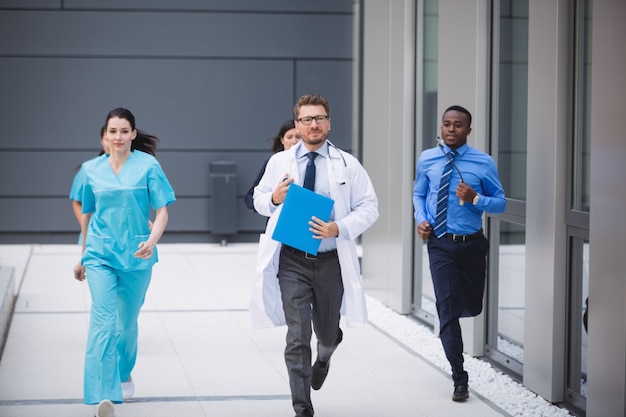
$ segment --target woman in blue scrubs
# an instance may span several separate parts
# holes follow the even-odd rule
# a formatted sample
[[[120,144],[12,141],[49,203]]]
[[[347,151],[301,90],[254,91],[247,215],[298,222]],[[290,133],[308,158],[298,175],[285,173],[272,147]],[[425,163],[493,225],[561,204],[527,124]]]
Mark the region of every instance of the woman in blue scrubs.
[[[84,237],[82,261],[74,268],[74,277],[79,281],[88,280],[92,302],[85,362],[84,389],[84,404],[98,404],[96,417],[115,417],[114,403],[120,403],[135,392],[131,374],[137,356],[137,320],[151,277],[152,267],[158,260],[156,245],[164,231],[168,220],[167,206],[175,201],[174,192],[159,163],[153,155],[158,139],[136,129],[134,116],[128,109],[116,108],[109,113],[106,120],[105,139],[109,146],[110,154],[83,163],[84,179],[81,231]],[[151,229],[148,224],[151,207],[156,213]]]
[[[82,219],[82,200],[84,177],[82,163],[78,168],[78,171],[75,175],[72,184],[69,197],[72,202],[72,209],[79,225],[80,226]],[[100,142],[103,149],[100,152],[98,156],[108,153],[108,145],[104,139],[104,137],[106,126],[102,126],[100,133]],[[82,235],[79,235],[78,244],[82,245]]]

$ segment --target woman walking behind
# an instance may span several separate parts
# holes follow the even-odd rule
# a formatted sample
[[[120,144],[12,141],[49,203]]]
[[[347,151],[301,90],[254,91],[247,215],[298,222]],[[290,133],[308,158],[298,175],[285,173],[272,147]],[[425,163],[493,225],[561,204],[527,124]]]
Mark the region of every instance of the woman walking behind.
[[[78,171],[75,175],[73,180],[69,197],[72,202],[72,210],[80,227],[82,220],[82,206],[83,184],[83,173],[82,164],[77,167]],[[100,130],[100,142],[102,149],[96,158],[104,154],[108,154],[108,144],[105,140],[105,132],[106,126],[102,126]],[[79,235],[78,244],[82,245],[82,235]]]
[[[277,134],[272,141],[272,154],[290,149],[291,147],[299,142],[301,138],[299,131],[295,127],[295,123],[293,119],[289,119],[282,124]],[[247,207],[252,211],[256,212],[253,201],[254,188],[258,185],[265,172],[265,169],[269,160],[268,157],[263,164],[261,169],[252,185],[249,189],[244,198],[244,201]]]
[[[85,184],[82,201],[82,218],[83,252],[81,262],[74,267],[74,277],[80,281],[87,280],[92,300],[84,373],[84,404],[98,404],[96,417],[115,417],[114,403],[120,403],[135,392],[131,376],[137,353],[137,320],[151,277],[152,267],[158,260],[156,245],[164,231],[168,220],[167,206],[175,201],[174,191],[154,155],[158,139],[135,128],[135,117],[128,109],[116,108],[109,113],[106,120],[105,140],[109,143],[110,153],[84,163]],[[156,214],[151,229],[149,223],[151,206]]]

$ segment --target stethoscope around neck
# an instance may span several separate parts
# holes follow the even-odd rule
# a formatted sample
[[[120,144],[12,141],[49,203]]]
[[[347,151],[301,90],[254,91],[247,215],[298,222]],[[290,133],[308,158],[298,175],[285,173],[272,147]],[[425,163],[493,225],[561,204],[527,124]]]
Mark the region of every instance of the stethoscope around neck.
[[[345,159],[343,155],[339,149],[333,144],[328,140],[327,141],[327,146],[328,160],[331,165],[331,170],[333,171],[333,175],[335,178],[337,184],[340,185],[344,185],[346,184],[345,175],[343,175],[339,178],[336,174],[334,165],[330,156],[330,151],[331,147],[338,153],[341,158],[343,163],[344,169],[347,168],[347,164]]]
[[[339,149],[333,144],[330,141],[326,140],[327,150],[327,162],[331,168],[333,177],[335,178],[335,182],[339,185],[346,185],[346,176],[342,175],[338,177],[335,169],[335,165],[330,155],[330,149],[333,148],[336,153],[341,157],[343,164],[343,168],[346,169],[347,165],[345,158]]]

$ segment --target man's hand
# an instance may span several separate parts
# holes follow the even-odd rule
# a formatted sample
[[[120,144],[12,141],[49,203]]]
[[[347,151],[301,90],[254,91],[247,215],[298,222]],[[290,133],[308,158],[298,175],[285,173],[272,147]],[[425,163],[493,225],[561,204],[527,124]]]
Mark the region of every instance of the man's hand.
[[[289,185],[294,181],[293,178],[290,178],[288,173],[286,173],[283,178],[278,184],[277,187],[272,194],[271,200],[272,204],[276,205],[276,206],[281,204],[284,202]]]
[[[461,201],[471,203],[476,195],[477,195],[477,192],[470,186],[463,182],[460,182],[456,189],[456,195]]]
[[[424,241],[428,240],[432,232],[432,228],[429,222],[428,221],[424,221],[418,225],[417,230],[419,237]]]
[[[310,231],[314,233],[313,239],[320,239],[337,237],[339,233],[338,225],[333,221],[327,223],[317,217],[313,216],[311,221],[309,221]]]

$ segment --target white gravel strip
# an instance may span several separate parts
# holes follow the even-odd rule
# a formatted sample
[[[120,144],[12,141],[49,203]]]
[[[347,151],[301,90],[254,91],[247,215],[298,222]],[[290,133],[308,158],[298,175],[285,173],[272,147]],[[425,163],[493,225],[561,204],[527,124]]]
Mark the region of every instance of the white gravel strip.
[[[470,377],[469,383],[470,389],[483,397],[512,416],[553,417],[574,417],[568,410],[555,406],[484,361],[465,354],[465,368]],[[411,318],[397,313],[372,297],[366,295],[370,322],[408,348],[450,375],[451,370],[442,348],[440,340],[430,329]]]

